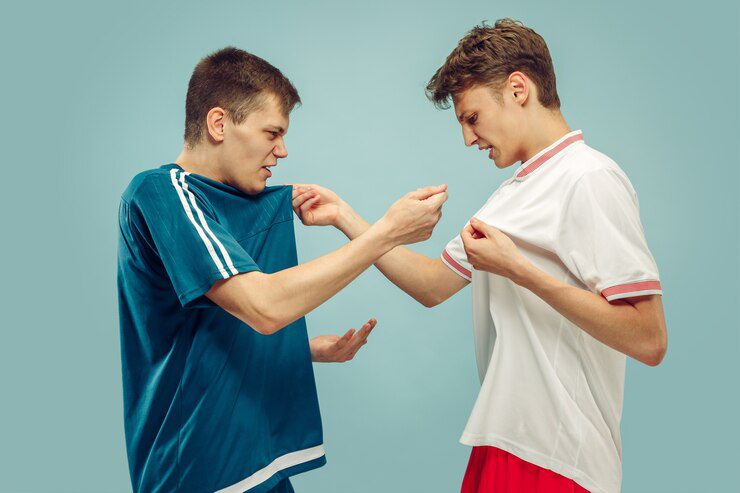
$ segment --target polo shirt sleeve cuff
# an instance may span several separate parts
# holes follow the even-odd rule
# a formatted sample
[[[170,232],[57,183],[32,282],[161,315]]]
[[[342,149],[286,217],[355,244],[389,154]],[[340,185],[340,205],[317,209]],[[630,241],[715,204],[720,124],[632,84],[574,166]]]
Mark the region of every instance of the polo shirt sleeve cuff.
[[[454,272],[462,277],[468,281],[472,281],[472,276],[471,271],[467,269],[458,262],[450,255],[446,249],[441,253],[441,258],[444,264],[448,267]]]
[[[640,281],[613,285],[602,290],[601,295],[609,301],[632,297],[659,294],[657,295],[662,295],[662,288],[659,280],[646,280]]]

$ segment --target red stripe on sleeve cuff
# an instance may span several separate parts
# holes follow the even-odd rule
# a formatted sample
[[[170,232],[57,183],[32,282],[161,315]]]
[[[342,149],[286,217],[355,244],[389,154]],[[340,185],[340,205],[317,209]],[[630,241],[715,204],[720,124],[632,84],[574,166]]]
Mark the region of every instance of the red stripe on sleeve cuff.
[[[469,281],[473,279],[472,278],[471,271],[467,269],[453,259],[447,251],[443,249],[442,255],[441,255],[444,262],[453,270]]]
[[[649,281],[643,281],[616,285],[602,290],[601,295],[609,301],[616,299],[634,296],[638,296],[654,294],[662,294],[662,290],[660,282],[656,280]]]

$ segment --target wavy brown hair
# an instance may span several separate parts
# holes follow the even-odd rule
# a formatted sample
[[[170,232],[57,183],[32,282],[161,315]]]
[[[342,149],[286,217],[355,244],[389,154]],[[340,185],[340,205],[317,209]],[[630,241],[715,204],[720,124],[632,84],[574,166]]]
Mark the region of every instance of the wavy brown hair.
[[[544,39],[532,29],[515,20],[506,18],[496,21],[493,27],[484,23],[475,27],[462,38],[443,64],[431,78],[426,88],[427,97],[439,108],[450,108],[450,100],[457,94],[477,85],[489,86],[499,88],[510,74],[516,71],[520,71],[533,81],[538,90],[538,100],[546,108],[557,109],[561,106],[556,87],[556,79],[550,54]]]
[[[232,47],[226,47],[202,59],[195,68],[189,82],[186,100],[186,115],[184,139],[187,146],[191,148],[199,143],[203,135],[207,113],[214,107],[222,107],[226,112],[227,117],[237,124],[242,123],[249,113],[260,108],[269,95],[276,97],[286,115],[301,101],[296,89],[289,80],[279,70],[263,59],[246,51]]]

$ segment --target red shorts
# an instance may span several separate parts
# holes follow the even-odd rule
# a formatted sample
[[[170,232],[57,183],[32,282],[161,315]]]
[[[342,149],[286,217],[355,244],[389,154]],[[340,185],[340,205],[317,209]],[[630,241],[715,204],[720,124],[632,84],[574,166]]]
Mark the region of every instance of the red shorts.
[[[461,493],[588,493],[588,491],[570,479],[551,471],[527,462],[507,452],[491,446],[475,446],[472,450],[461,489]]]

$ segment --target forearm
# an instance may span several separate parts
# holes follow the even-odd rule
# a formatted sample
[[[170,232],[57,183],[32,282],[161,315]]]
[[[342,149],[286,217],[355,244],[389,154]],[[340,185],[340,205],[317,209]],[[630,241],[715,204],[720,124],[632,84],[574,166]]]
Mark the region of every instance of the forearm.
[[[217,304],[261,333],[271,334],[308,313],[344,288],[378,258],[397,245],[379,221],[365,233],[337,250],[309,262],[271,274],[257,272],[244,274],[216,283],[206,295]]]
[[[639,361],[652,366],[657,365],[664,355],[666,345],[664,325],[661,314],[663,310],[641,310],[638,306],[622,301],[611,303],[597,294],[569,285],[554,278],[531,264],[522,269],[514,281],[531,291],[573,323],[599,341]]]
[[[426,306],[433,306],[441,301],[435,295],[434,286],[436,286],[433,269],[431,268],[432,260],[403,246],[397,246],[375,261],[375,265],[387,279],[416,300]],[[345,208],[342,213],[337,227],[351,240],[360,236],[370,227],[369,223],[349,208]]]

